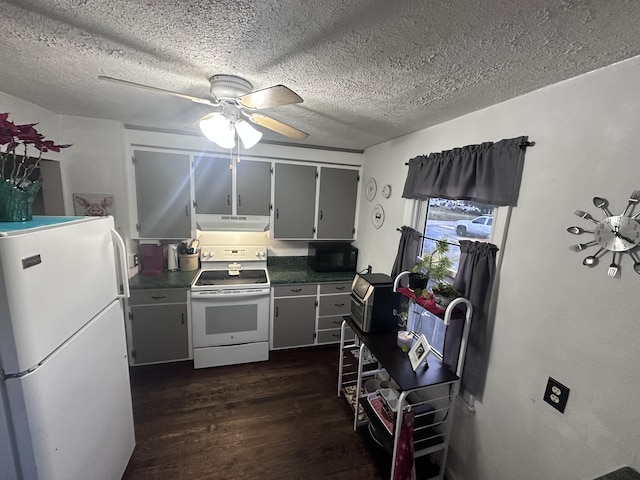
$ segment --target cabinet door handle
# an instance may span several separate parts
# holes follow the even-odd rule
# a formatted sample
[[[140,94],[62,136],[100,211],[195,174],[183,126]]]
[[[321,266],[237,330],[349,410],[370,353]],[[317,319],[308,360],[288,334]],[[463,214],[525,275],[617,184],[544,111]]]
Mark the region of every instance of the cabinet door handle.
[[[319,220],[322,220],[323,218],[323,210],[320,210],[320,213]]]
[[[154,300],[158,300],[163,299],[167,296],[162,295],[160,296],[152,296],[150,297]]]
[[[238,206],[241,206],[241,196],[242,195],[238,194]]]
[[[188,203],[185,207],[185,215],[188,216],[189,216],[189,205]]]
[[[279,210],[280,209],[276,208],[276,214],[275,218],[278,219],[279,217]]]
[[[184,313],[182,313],[181,316],[181,322],[184,326],[185,323],[185,320]]]
[[[296,288],[298,289],[291,289],[292,292],[297,293],[301,292],[303,290],[300,288]]]
[[[347,287],[343,286],[336,286],[335,288],[336,290],[340,290],[340,291],[345,289]]]
[[[279,313],[279,310],[277,305],[275,308],[275,317],[278,317]]]

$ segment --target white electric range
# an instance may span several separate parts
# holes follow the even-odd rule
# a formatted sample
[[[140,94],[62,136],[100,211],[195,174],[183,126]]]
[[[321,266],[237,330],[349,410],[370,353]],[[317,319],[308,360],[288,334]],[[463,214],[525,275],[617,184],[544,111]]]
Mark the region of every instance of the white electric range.
[[[191,304],[194,356],[194,368],[202,368],[268,360],[269,348],[269,315],[270,282],[267,270],[267,249],[265,245],[253,246],[227,246],[201,245],[200,249],[201,270],[191,285]]]

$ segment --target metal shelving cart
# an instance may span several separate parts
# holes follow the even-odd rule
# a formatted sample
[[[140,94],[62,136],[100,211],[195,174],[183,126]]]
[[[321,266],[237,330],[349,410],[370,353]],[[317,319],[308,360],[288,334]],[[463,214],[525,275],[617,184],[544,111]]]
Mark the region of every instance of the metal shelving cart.
[[[465,298],[455,299],[444,311],[423,299],[416,299],[411,290],[399,287],[400,280],[410,272],[402,272],[394,281],[394,291],[415,301],[419,309],[418,314],[433,315],[447,327],[454,318],[464,322],[456,372],[443,362],[441,353],[432,350],[427,358],[428,367],[423,364],[414,371],[407,355],[396,344],[397,332],[379,333],[363,333],[348,316],[343,317],[341,331],[338,382],[338,396],[346,399],[354,411],[353,430],[367,426],[375,441],[391,453],[391,479],[393,477],[402,421],[396,421],[412,410],[415,416],[413,443],[415,459],[427,456],[435,462],[437,472],[429,478],[443,480],[454,404],[459,389],[460,377],[463,369],[472,311],[471,303]],[[378,373],[386,371],[398,387],[399,393],[395,409],[390,412],[389,403],[380,401],[382,391],[364,394],[363,383]],[[347,342],[345,334],[347,325],[356,333],[355,339]]]

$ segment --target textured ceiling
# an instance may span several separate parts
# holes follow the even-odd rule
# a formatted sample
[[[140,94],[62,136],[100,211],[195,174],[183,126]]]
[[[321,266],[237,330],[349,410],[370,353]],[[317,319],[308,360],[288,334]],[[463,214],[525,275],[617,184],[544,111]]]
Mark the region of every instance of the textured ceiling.
[[[261,112],[310,133],[301,143],[359,150],[404,135],[560,81],[640,54],[640,2],[636,0],[146,0],[0,0],[0,91],[29,101],[57,113],[119,120],[127,124],[164,129],[184,130],[211,108],[186,100],[97,80],[101,74],[201,97],[208,96],[208,77],[220,73],[241,75],[257,89],[284,83],[303,97],[305,103],[272,108]],[[292,142],[276,134],[267,134],[264,139]]]

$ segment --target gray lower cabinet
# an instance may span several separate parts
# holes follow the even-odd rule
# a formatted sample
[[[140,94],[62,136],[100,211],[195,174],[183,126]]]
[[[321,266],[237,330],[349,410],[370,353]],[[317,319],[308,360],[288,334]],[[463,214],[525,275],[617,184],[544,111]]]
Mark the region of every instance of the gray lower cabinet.
[[[132,290],[129,302],[129,317],[130,327],[127,331],[130,333],[129,344],[131,364],[136,365],[184,360],[190,358],[188,321],[187,316],[187,289],[159,289],[157,290]]]
[[[338,282],[334,283],[320,284],[317,330],[317,336],[316,340],[318,344],[331,343],[335,343],[340,341],[340,335],[343,316],[350,314],[350,298],[351,282]],[[350,339],[355,338],[352,331],[349,328],[346,333],[346,338]]]
[[[313,345],[315,340],[315,331],[317,300],[317,286],[313,284],[298,284],[294,285],[279,285],[274,287],[273,291],[274,295],[272,325],[272,348],[277,349]]]
[[[316,176],[317,168],[313,166],[292,164],[276,163],[274,167],[274,213],[273,238],[302,239],[314,239],[314,229],[316,186]]]
[[[318,206],[317,239],[353,239],[355,232],[355,223],[356,203],[359,174],[357,170],[321,167],[320,172],[319,202]]]
[[[191,176],[191,163],[189,155],[135,150],[134,155],[136,196],[138,220],[138,238],[168,239],[191,238],[192,209],[190,180]]]
[[[301,284],[279,285],[273,287],[272,349],[291,348],[339,342],[342,317],[349,314],[350,308],[350,296],[351,282],[337,282],[317,284]],[[346,338],[354,338],[353,332],[349,329],[346,333]]]

